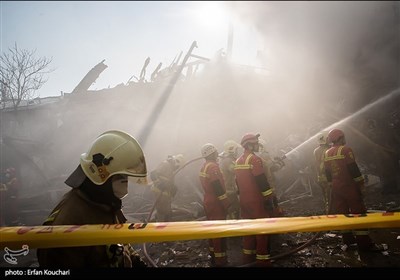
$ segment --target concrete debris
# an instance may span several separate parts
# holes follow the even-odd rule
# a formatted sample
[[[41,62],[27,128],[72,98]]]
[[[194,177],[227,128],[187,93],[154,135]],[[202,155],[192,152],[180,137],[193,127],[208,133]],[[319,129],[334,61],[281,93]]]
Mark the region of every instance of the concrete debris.
[[[332,238],[338,236],[336,234],[328,233],[326,234],[325,235],[325,236],[330,237]]]

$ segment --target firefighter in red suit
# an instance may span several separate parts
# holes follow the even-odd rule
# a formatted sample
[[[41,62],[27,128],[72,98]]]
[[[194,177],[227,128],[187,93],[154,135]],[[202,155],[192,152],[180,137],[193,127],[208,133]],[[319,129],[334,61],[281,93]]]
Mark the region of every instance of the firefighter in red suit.
[[[214,145],[210,143],[206,143],[201,149],[202,157],[206,160],[202,167],[199,175],[202,186],[204,190],[204,209],[208,220],[225,220],[227,215],[227,210],[230,205],[226,192],[224,180],[217,161],[218,156],[218,152]],[[212,264],[218,267],[227,265],[226,244],[226,239],[224,238],[209,239],[211,260]]]
[[[362,192],[364,188],[364,179],[355,160],[353,152],[351,148],[345,145],[346,143],[345,136],[342,130],[336,129],[332,129],[328,134],[328,141],[334,145],[325,152],[325,171],[328,182],[331,186],[331,214],[366,214],[366,208],[363,201]],[[348,246],[356,242],[359,250],[380,250],[380,247],[371,241],[368,230],[354,230],[353,232],[349,231],[343,231],[343,242]]]
[[[260,134],[247,133],[242,137],[241,144],[244,149],[244,153],[236,160],[235,169],[236,180],[239,191],[239,196],[241,208],[241,218],[246,219],[268,218],[272,217],[274,208],[273,201],[273,192],[268,182],[262,160],[262,159],[254,153],[259,151],[259,146],[258,139]],[[254,236],[247,236],[243,237],[243,264],[251,263],[255,261],[257,266],[271,266],[269,251],[270,251],[268,239],[268,235],[258,235]]]

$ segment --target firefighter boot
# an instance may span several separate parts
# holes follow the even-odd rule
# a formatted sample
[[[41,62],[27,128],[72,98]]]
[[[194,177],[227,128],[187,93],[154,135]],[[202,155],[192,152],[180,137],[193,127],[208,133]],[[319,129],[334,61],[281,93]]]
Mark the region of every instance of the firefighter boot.
[[[225,255],[220,257],[215,257],[215,267],[226,267],[228,263],[227,262],[227,258],[225,253],[220,253]]]
[[[256,260],[256,265],[254,266],[259,267],[272,267],[272,264],[270,260]]]

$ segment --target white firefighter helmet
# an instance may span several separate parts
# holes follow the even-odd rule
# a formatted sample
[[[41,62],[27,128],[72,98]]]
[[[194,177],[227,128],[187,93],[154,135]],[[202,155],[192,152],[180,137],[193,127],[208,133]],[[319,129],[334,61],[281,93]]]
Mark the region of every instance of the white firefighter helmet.
[[[266,144],[267,144],[266,140],[265,140],[261,138],[258,139],[259,147],[259,152],[266,152]]]
[[[102,134],[93,142],[91,147],[88,152],[81,155],[80,164],[86,176],[96,185],[102,185],[107,179],[116,174],[120,174],[134,177],[137,184],[147,184],[147,167],[143,151],[137,140],[130,135],[122,131],[112,130]]]
[[[237,151],[240,146],[238,143],[233,140],[227,140],[224,144],[224,154],[229,155],[237,155]]]
[[[207,157],[212,154],[216,152],[217,152],[217,151],[216,147],[212,144],[211,143],[207,143],[203,145],[201,149],[201,154],[203,158]]]
[[[184,156],[182,154],[178,154],[178,155],[173,156],[173,158],[177,167],[177,168],[181,168],[186,162]]]
[[[319,133],[317,137],[318,141],[319,144],[322,145],[327,144],[327,134],[326,132],[322,132],[320,133]]]

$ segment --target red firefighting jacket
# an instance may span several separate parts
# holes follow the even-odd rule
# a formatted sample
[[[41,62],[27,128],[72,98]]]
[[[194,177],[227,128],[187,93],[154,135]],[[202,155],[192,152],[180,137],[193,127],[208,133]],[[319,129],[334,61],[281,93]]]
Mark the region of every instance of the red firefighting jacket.
[[[325,156],[325,169],[327,178],[329,182],[332,182],[332,191],[337,190],[343,192],[347,192],[351,191],[350,188],[357,188],[365,181],[355,161],[355,158],[352,150],[350,147],[337,145],[332,147],[326,151]]]
[[[256,177],[264,173],[264,169],[262,161],[260,157],[249,151],[245,150],[242,156],[237,159],[235,167],[235,172],[237,184],[239,191],[240,199],[240,203],[242,208],[252,205],[252,207],[263,209],[265,201],[265,197],[272,195],[272,189],[267,185],[263,191],[260,187],[256,181]]]
[[[207,161],[203,165],[199,174],[200,181],[205,193],[204,194],[204,207],[208,218],[225,218],[229,204],[228,198],[227,198],[224,180],[222,174],[218,165],[215,161]],[[219,185],[223,188],[217,190],[212,182],[219,181]],[[222,217],[214,217],[214,215],[220,216]]]

